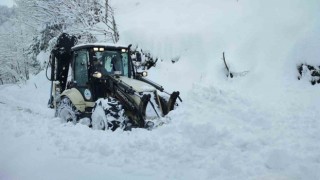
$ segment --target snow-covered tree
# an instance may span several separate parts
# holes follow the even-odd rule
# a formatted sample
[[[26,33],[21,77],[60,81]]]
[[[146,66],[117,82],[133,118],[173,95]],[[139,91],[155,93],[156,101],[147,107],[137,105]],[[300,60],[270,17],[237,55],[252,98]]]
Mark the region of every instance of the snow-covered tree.
[[[34,74],[39,72],[40,68],[38,62],[33,58],[29,54],[30,41],[32,38],[32,32],[31,32],[24,28],[24,26],[13,21],[12,21],[5,24],[9,30],[0,33],[0,52],[1,57],[0,60],[2,65],[0,69],[0,76],[2,79],[6,79],[5,82],[15,82],[21,80],[25,80],[29,79],[29,75],[30,73]]]
[[[30,73],[37,73],[39,70],[38,64],[28,57],[28,47],[30,43],[30,38],[27,37],[33,37],[33,32],[31,32],[29,28],[25,28],[24,24],[19,24],[17,16],[18,12],[16,7],[10,8],[6,7],[2,7],[5,11],[1,12],[2,16],[2,20],[0,27],[0,61],[1,65],[0,70],[0,83],[6,83],[15,82],[28,79]]]
[[[114,18],[113,9],[109,6],[108,1],[94,0],[31,0],[27,1],[23,0],[16,0],[17,5],[21,8],[20,12],[24,23],[35,28],[41,27],[50,31],[52,26],[57,33],[65,32],[76,35],[80,38],[80,41],[91,42],[97,41],[97,36],[105,38],[101,39],[104,41],[118,42],[119,37]]]
[[[77,36],[80,42],[95,42],[99,41],[110,42],[118,42],[119,36],[114,16],[113,10],[109,5],[108,0],[14,0],[17,6],[10,8],[4,6],[0,6],[0,62],[2,65],[0,68],[0,83],[7,82],[14,82],[28,79],[30,74],[38,73],[41,67],[37,59],[38,54],[42,51],[50,51],[50,43],[63,32]]]

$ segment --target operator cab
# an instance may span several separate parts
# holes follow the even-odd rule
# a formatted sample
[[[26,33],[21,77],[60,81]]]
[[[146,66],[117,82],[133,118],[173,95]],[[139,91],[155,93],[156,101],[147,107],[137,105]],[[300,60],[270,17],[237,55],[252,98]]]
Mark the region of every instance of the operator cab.
[[[103,87],[108,85],[105,80],[108,76],[125,76],[130,78],[132,75],[132,71],[128,47],[104,44],[97,44],[92,44],[78,45],[72,48],[73,57],[71,62],[72,70],[72,75],[71,80],[73,87],[79,90],[86,100],[94,101],[101,97],[105,97],[106,95],[103,89],[107,89]],[[94,97],[86,98],[86,88],[94,93]]]
[[[74,63],[73,61],[74,68],[73,69],[75,73],[80,69],[77,65],[82,65],[87,66],[87,70],[92,74],[96,73],[101,73],[102,77],[109,75],[113,75],[115,74],[124,76],[131,77],[129,57],[128,48],[124,46],[120,46],[100,44],[87,44],[85,45],[78,45],[72,48],[72,50],[74,53]]]

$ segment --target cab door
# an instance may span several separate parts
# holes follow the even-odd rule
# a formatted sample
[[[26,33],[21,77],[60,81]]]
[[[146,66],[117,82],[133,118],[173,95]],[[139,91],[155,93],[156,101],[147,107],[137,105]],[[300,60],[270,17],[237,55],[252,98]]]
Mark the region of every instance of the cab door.
[[[83,96],[85,100],[91,100],[91,93],[89,89],[89,82],[88,84],[89,78],[89,71],[88,73],[89,65],[89,54],[87,50],[79,50],[74,53],[73,72],[73,79],[75,83],[75,87],[80,91]],[[89,92],[90,94],[87,93]]]

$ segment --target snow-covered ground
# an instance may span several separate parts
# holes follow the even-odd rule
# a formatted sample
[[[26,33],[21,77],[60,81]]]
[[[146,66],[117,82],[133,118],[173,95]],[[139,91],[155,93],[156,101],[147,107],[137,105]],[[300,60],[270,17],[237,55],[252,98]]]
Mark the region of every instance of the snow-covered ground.
[[[119,130],[114,132],[93,130],[83,125],[64,124],[57,118],[53,118],[53,111],[46,107],[49,95],[49,83],[42,72],[23,85],[0,85],[0,179],[12,180],[25,179],[219,179],[240,179],[315,180],[320,179],[320,110],[320,85],[312,86],[306,80],[297,81],[296,65],[301,61],[319,65],[319,18],[320,3],[312,0],[308,1],[291,0],[256,2],[241,0],[205,0],[196,2],[189,0],[168,1],[133,0],[112,2],[115,8],[122,43],[137,43],[144,49],[149,49],[164,60],[149,72],[150,78],[162,84],[169,90],[180,90],[184,101],[179,108],[168,115],[171,121],[167,124],[151,131],[141,129],[125,132]],[[224,65],[221,59],[223,50],[232,70],[238,72],[249,70],[246,76],[227,80],[223,72]],[[171,65],[170,58],[180,56],[180,61]]]

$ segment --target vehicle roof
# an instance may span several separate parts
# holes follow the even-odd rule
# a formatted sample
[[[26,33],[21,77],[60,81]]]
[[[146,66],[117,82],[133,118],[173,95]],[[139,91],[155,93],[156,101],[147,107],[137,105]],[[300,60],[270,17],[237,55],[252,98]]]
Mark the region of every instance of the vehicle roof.
[[[80,44],[73,47],[72,48],[73,51],[76,50],[89,48],[98,47],[105,47],[106,49],[110,48],[111,49],[126,49],[129,47],[127,46],[118,44],[106,43],[87,43],[85,44]]]

